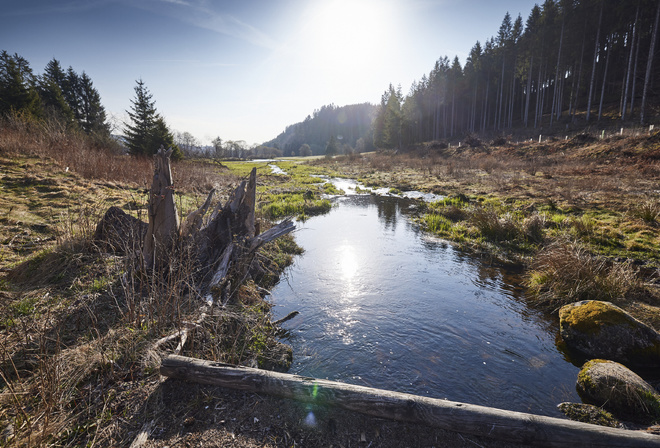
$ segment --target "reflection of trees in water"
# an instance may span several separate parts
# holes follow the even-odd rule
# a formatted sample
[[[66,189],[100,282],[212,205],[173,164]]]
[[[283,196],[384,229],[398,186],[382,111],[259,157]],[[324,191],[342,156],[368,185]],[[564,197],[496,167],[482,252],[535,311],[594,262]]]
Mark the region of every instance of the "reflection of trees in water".
[[[396,199],[386,198],[377,198],[376,203],[379,220],[383,223],[386,230],[396,231],[397,222],[397,215],[399,211],[399,207]]]
[[[522,305],[516,308],[523,321],[536,323],[549,333],[554,333],[557,329],[556,321],[550,316],[537,309],[528,300],[526,293],[526,289],[523,283],[523,278],[524,272],[522,267],[509,267],[494,265],[490,263],[486,260],[467,253],[455,250],[455,259],[465,266],[469,266],[474,272],[474,283],[480,286],[489,286],[503,292],[514,301]]]

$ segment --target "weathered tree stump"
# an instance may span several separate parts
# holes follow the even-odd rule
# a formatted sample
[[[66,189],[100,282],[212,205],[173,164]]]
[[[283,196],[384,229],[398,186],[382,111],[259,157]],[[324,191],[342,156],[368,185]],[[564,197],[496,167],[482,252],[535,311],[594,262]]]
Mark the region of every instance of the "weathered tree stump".
[[[166,152],[162,146],[154,157],[154,171],[153,180],[150,192],[148,207],[148,229],[145,237],[143,254],[145,269],[151,269],[159,261],[163,260],[165,254],[171,247],[179,229],[179,219],[174,198],[174,188],[170,166],[171,148]]]
[[[190,214],[180,224],[174,197],[174,186],[170,164],[171,149],[166,151],[162,147],[154,157],[154,174],[148,202],[148,224],[127,215],[115,207],[110,208],[97,228],[97,237],[112,250],[131,246],[136,254],[141,253],[141,266],[146,273],[165,272],[173,260],[177,250],[189,250],[196,263],[196,281],[197,293],[213,303],[232,295],[247,277],[257,250],[265,244],[294,230],[295,226],[291,220],[286,220],[258,235],[255,222],[256,188],[256,167],[250,174],[233,192],[224,206],[220,202],[213,208],[212,203],[215,191],[211,191],[202,206]],[[204,218],[209,209],[214,209],[206,223]],[[235,279],[233,290],[229,292],[230,278]]]

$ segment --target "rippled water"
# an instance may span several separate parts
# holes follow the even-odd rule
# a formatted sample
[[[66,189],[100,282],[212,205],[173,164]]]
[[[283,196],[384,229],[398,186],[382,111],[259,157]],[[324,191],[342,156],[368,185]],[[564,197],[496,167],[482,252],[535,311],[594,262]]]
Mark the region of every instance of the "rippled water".
[[[275,316],[279,318],[296,309],[301,314],[284,325],[292,333],[288,341],[294,348],[293,373],[506,409],[558,416],[556,405],[563,401],[579,401],[574,387],[578,370],[555,346],[556,327],[552,320],[526,306],[516,273],[491,267],[443,242],[428,237],[407,218],[408,209],[413,203],[402,199],[364,195],[338,197],[331,212],[299,224],[296,239],[305,250],[271,294]]]

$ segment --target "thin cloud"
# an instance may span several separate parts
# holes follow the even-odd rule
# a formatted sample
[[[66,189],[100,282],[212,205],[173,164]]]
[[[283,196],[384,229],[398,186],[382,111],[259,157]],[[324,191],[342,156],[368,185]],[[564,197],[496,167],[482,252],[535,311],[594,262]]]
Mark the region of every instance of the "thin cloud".
[[[257,46],[272,49],[277,47],[277,43],[266,34],[255,27],[230,14],[214,9],[212,3],[204,0],[145,0],[136,2],[129,2],[125,4],[139,7],[155,13],[166,15],[194,26],[237,38]]]
[[[92,10],[96,8],[117,1],[115,0],[76,0],[65,2],[56,2],[26,1],[22,2],[16,9],[5,10],[4,14],[8,16],[14,16],[37,15],[63,13],[71,13]]]
[[[238,66],[238,64],[232,63],[215,62],[211,62],[203,61],[195,59],[147,59],[146,62],[155,63],[180,64],[184,64],[193,66],[198,67],[206,68],[211,67],[233,67]]]

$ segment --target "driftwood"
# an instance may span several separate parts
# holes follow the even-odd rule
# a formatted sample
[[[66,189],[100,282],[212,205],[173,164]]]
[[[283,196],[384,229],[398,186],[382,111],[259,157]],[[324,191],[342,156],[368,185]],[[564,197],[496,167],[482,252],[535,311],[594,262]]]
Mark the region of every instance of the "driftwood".
[[[129,448],[139,448],[143,446],[148,440],[150,433],[151,435],[153,425],[154,425],[153,419],[152,421],[145,423],[136,437],[131,444]]]
[[[298,311],[293,311],[288,314],[285,317],[273,322],[272,325],[274,326],[278,326],[296,317],[299,313]]]
[[[231,365],[177,356],[169,356],[162,361],[160,373],[168,377],[274,395],[310,403],[325,404],[382,418],[425,425],[463,433],[473,434],[511,442],[550,447],[581,446],[598,447],[660,447],[660,436],[634,431],[605,427],[555,418],[424,397],[325,380]]]

